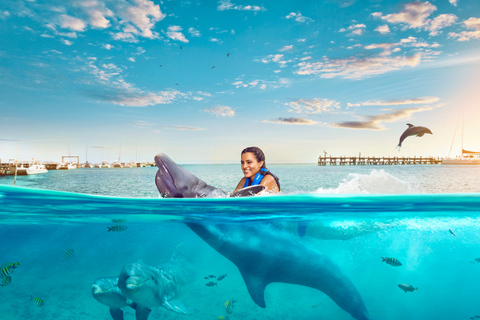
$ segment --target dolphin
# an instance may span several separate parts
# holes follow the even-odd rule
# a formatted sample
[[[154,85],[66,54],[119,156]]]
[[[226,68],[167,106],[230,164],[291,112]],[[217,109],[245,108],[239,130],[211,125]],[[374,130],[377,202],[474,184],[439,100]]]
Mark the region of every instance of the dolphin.
[[[399,145],[398,143],[397,147],[401,147],[403,141],[409,136],[417,135],[415,136],[420,137],[421,137],[425,134],[434,134],[428,128],[420,126],[415,126],[409,123],[407,123],[408,128],[404,131],[399,140]]]
[[[350,313],[352,317],[358,320],[370,320],[369,316],[362,298],[351,280],[325,255],[316,251],[309,249],[305,240],[287,231],[267,223],[217,223],[185,222],[187,226],[214,249],[235,264],[243,277],[249,293],[254,302],[260,307],[266,308],[264,294],[266,286],[273,282],[296,284],[310,287],[321,291],[328,295],[339,307]],[[216,188],[208,185],[195,176],[179,166],[165,154],[159,153],[154,157],[158,168],[156,178],[156,185],[162,197],[203,197],[221,194]]]
[[[189,315],[194,314],[195,310],[186,306],[180,301],[176,299],[180,294],[185,285],[191,280],[192,276],[190,269],[183,265],[177,257],[173,257],[170,261],[156,268],[145,264],[141,262],[125,265],[121,270],[118,281],[118,286],[125,297],[133,301],[136,305],[137,320],[139,315],[144,315],[146,319],[152,308],[162,306],[169,310],[182,314]]]
[[[114,320],[124,320],[123,313],[121,308],[129,306],[135,309],[136,308],[136,304],[126,298],[121,291],[117,284],[119,277],[108,277],[95,280],[91,288],[93,297],[101,303],[110,307],[110,314]],[[147,313],[146,317],[137,317],[137,320],[145,320],[149,317]]]

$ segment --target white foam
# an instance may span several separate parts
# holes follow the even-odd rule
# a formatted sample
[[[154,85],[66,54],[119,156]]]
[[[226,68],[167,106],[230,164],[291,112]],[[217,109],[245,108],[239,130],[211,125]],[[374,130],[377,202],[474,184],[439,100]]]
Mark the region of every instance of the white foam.
[[[348,177],[336,188],[332,188],[328,189],[320,188],[316,190],[316,193],[329,194],[402,194],[413,193],[406,182],[384,171],[383,169],[379,170],[373,169],[370,174],[357,174],[359,173],[349,174]]]

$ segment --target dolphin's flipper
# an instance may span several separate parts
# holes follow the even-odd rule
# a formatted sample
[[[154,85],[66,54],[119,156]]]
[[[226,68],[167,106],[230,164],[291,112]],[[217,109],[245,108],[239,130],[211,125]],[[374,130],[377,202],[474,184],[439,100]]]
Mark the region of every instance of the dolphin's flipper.
[[[169,300],[164,302],[163,307],[171,311],[182,314],[189,315],[196,313],[196,310],[195,310],[184,305],[181,301],[177,300]]]
[[[136,320],[147,320],[151,311],[149,308],[137,305],[136,308]]]
[[[417,137],[421,137],[426,133],[421,132],[423,133],[419,133],[417,136]]]
[[[298,224],[298,233],[300,237],[301,237],[305,236],[307,228],[308,225],[310,221],[299,221]]]
[[[113,319],[114,320],[124,320],[123,311],[121,309],[117,308],[110,307],[110,313]]]
[[[258,306],[262,308],[266,308],[266,305],[264,295],[265,288],[267,284],[263,282],[260,278],[254,276],[249,273],[245,272],[241,272],[243,278],[245,282],[250,295],[253,300]]]

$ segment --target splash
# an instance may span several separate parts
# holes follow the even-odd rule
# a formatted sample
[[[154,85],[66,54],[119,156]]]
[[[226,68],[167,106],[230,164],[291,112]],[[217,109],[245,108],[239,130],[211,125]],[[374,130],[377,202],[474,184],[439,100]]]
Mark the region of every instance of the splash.
[[[403,181],[388,173],[382,169],[380,170],[374,170],[369,174],[357,174],[359,173],[350,174],[337,188],[329,189],[320,188],[316,190],[316,193],[329,194],[404,194],[413,193],[413,192],[405,181]]]

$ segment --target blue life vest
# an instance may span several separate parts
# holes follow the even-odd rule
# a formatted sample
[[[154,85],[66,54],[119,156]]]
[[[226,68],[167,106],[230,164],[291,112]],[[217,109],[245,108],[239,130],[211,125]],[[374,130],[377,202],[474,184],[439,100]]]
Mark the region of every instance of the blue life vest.
[[[276,181],[279,188],[280,190],[280,187],[279,178],[272,173],[267,169],[265,168],[261,168],[259,172],[254,176],[253,181],[251,181],[251,178],[247,178],[243,187],[244,188],[250,186],[259,185],[264,177],[265,175],[270,174],[274,177]]]

